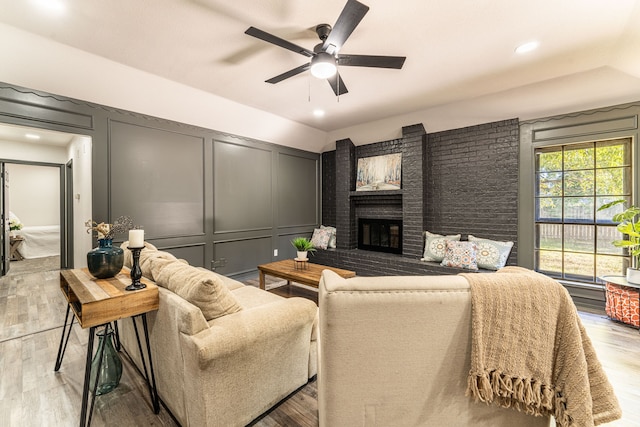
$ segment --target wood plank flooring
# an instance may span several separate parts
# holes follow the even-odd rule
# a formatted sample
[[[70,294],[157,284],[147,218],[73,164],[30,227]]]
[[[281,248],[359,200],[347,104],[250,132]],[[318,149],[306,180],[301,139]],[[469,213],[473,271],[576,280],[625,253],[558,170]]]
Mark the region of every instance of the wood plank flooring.
[[[33,426],[71,426],[78,425],[88,330],[74,326],[61,369],[57,373],[53,371],[66,307],[63,296],[59,290],[58,270],[14,275],[0,279],[0,426],[28,427]],[[640,427],[640,334],[638,330],[609,320],[602,314],[581,312],[580,315],[623,408],[623,419],[609,424],[616,427]],[[116,390],[97,399],[92,426],[178,426],[164,406],[158,415],[153,414],[147,388],[141,376],[124,355],[122,381]],[[259,427],[317,427],[317,382],[312,382],[303,387],[251,425]],[[296,286],[279,292],[297,294]]]

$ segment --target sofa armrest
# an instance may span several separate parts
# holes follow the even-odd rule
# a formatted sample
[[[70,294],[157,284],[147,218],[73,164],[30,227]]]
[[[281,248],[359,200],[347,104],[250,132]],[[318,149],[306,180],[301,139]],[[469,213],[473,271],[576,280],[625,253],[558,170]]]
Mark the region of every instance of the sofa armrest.
[[[518,411],[477,403],[465,395],[470,364],[471,342],[471,303],[470,284],[460,275],[361,277],[345,279],[325,269],[319,287],[320,324],[318,382],[318,409],[320,426],[365,425],[426,425],[430,426],[465,425],[548,427],[550,417],[534,417]]]
[[[197,352],[198,363],[203,370],[207,364],[216,359],[235,354],[250,346],[255,346],[271,342],[283,335],[295,334],[304,329],[309,341],[311,340],[312,330],[318,309],[314,302],[301,298],[289,298],[248,309],[244,309],[238,312],[215,319],[209,322],[209,328],[189,337]]]

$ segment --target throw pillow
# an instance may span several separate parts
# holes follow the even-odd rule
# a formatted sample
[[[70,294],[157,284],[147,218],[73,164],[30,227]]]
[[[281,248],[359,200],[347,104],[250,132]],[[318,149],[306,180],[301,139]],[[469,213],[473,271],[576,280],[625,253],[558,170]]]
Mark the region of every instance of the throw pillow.
[[[327,231],[328,229],[331,234],[331,236],[329,240],[328,247],[331,248],[335,249],[336,247],[336,234],[337,230],[336,227],[330,226],[325,226],[321,225],[321,229],[326,229]]]
[[[120,246],[124,253],[124,266],[131,268],[133,261],[131,250],[128,249],[129,241],[124,241]],[[145,247],[141,252],[141,254],[148,250],[151,251],[157,251],[158,249],[152,244],[145,241],[144,243]]]
[[[152,280],[156,281],[159,276],[160,271],[167,265],[175,262],[182,263],[188,265],[188,261],[181,259],[177,259],[172,255],[166,252],[158,251],[158,256],[152,257],[149,258],[148,266]],[[162,254],[170,255],[168,256],[163,256]]]
[[[155,258],[159,257],[160,258],[172,259],[175,260],[176,258],[171,254],[167,252],[160,251],[142,250],[140,254],[139,263],[143,276],[151,280],[155,280],[152,273],[151,268],[151,261]]]
[[[313,244],[315,248],[326,250],[331,236],[331,232],[326,229],[315,229],[311,239],[311,243]]]
[[[468,235],[468,240],[476,243],[478,247],[477,260],[479,268],[494,270],[498,270],[505,266],[506,263],[514,243],[511,241],[496,241],[488,239],[478,238],[472,235]]]
[[[462,268],[472,270],[478,270],[477,259],[477,247],[474,242],[466,241],[452,241],[450,240],[446,242],[446,249],[444,257],[441,263],[442,266]]]
[[[158,285],[166,288],[199,308],[207,321],[242,310],[233,295],[218,277],[205,270],[197,268],[181,262],[172,262],[163,266],[160,270],[156,281]]]
[[[441,262],[444,257],[446,249],[446,240],[459,241],[462,236],[459,234],[446,236],[432,233],[425,231],[425,247],[423,257],[420,261],[430,261]]]

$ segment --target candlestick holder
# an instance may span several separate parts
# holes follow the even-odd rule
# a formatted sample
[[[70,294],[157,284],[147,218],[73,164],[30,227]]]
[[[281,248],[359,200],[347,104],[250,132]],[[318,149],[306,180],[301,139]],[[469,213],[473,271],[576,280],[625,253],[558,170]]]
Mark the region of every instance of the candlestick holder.
[[[130,276],[133,282],[124,289],[128,291],[141,289],[146,288],[146,284],[139,282],[142,276],[142,272],[139,263],[140,254],[143,247],[135,248],[127,247],[132,252],[133,260]]]

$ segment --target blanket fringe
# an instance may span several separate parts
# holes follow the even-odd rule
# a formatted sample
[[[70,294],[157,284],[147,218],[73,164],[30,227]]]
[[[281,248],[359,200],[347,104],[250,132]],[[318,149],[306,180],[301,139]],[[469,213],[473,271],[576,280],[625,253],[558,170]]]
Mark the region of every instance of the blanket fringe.
[[[472,395],[476,402],[480,401],[489,404],[493,404],[507,408],[513,408],[531,415],[540,416],[554,416],[559,426],[571,426],[571,418],[566,412],[566,400],[561,393],[557,392],[550,386],[542,383],[534,379],[526,378],[512,377],[494,370],[489,372],[471,373],[468,377],[467,396]]]

